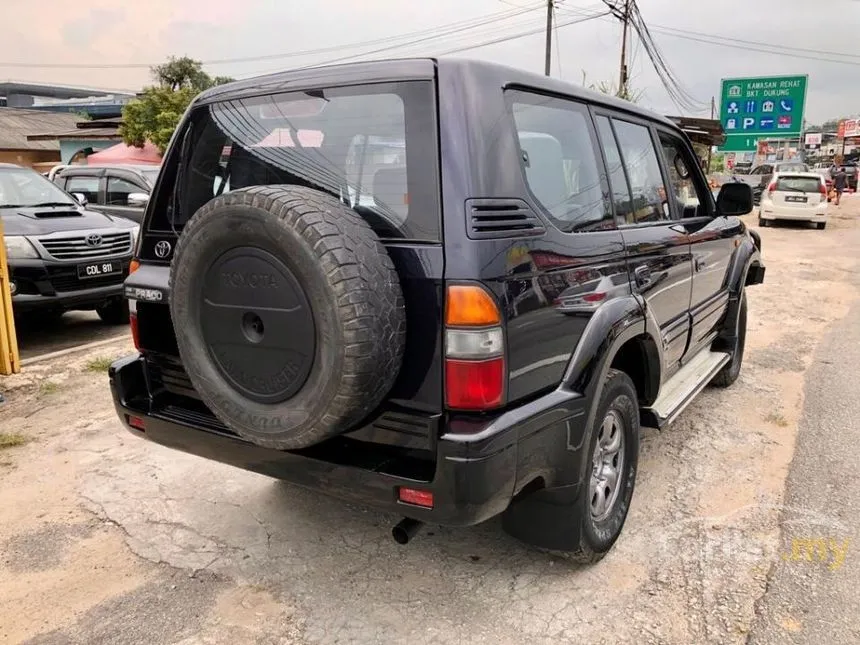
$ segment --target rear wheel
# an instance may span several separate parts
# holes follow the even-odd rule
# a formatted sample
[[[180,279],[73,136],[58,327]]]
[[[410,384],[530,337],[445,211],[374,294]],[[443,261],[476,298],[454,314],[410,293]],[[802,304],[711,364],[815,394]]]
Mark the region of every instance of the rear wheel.
[[[758,221],[760,227],[765,227],[769,226],[769,221],[759,216]]]
[[[124,298],[116,298],[98,307],[96,311],[103,322],[110,325],[119,325],[128,324],[129,320],[129,306],[128,301]]]
[[[587,483],[579,507],[575,509],[581,526],[579,546],[570,552],[570,557],[581,562],[596,562],[606,555],[619,536],[625,522],[634,488],[638,462],[639,442],[639,417],[637,396],[634,384],[628,374],[611,368],[606,378],[590,438],[590,470],[586,476]]]
[[[744,356],[746,330],[747,322],[747,304],[745,290],[742,290],[738,315],[734,337],[731,359],[712,380],[711,384],[718,387],[727,387],[733,384],[739,376]]]
[[[819,230],[824,230],[826,226],[826,222],[817,222],[816,224],[816,228]]]

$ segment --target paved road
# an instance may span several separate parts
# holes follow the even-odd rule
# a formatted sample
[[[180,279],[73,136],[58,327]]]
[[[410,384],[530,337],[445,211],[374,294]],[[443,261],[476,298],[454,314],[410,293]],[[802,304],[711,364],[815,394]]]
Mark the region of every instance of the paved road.
[[[834,326],[820,346],[806,379],[805,402],[796,449],[787,484],[783,525],[783,560],[775,565],[766,595],[757,604],[757,619],[748,642],[757,644],[786,643],[811,644],[860,643],[860,597],[857,586],[860,581],[860,447],[860,381],[857,370],[860,360],[860,306],[855,306],[847,317]]]

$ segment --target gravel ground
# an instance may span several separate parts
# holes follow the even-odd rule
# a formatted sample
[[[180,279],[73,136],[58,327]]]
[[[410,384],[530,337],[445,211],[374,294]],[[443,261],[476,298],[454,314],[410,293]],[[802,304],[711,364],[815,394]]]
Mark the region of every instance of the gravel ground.
[[[531,549],[503,535],[497,520],[465,530],[429,526],[405,548],[392,542],[389,532],[396,517],[353,506],[262,477],[148,444],[125,433],[116,421],[98,358],[128,352],[128,341],[42,364],[0,383],[10,400],[0,411],[2,431],[20,434],[28,443],[0,451],[0,642],[63,643],[530,643],[743,643],[756,625],[766,642],[783,642],[798,631],[792,621],[760,624],[770,613],[766,585],[777,585],[784,544],[781,521],[789,504],[800,512],[820,513],[818,498],[784,497],[809,380],[837,377],[832,365],[813,363],[820,341],[859,301],[860,198],[849,198],[824,231],[789,226],[762,229],[767,283],[750,290],[747,359],[739,382],[727,390],[707,389],[668,430],[643,432],[640,477],[625,531],[611,554],[596,566],[580,567]],[[787,585],[780,606],[801,606],[800,590]],[[856,359],[837,378],[857,380]],[[858,442],[843,445],[857,462]],[[856,514],[839,519],[857,528]],[[798,451],[810,451],[802,433]]]

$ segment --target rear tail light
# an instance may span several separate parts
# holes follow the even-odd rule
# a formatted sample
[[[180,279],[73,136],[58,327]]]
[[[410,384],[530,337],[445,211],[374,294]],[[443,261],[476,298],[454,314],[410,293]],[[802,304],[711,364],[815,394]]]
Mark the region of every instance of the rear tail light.
[[[497,408],[504,403],[506,376],[505,343],[501,320],[501,313],[493,297],[482,287],[475,285],[450,285],[446,293],[445,364],[445,387],[446,405],[451,409],[479,411]]]
[[[139,351],[141,350],[139,340],[138,323],[135,299],[129,299],[129,320],[133,343],[136,349]],[[129,267],[129,275],[130,275],[140,268],[140,263],[136,258],[131,260]]]
[[[771,182],[768,187],[767,190],[769,195],[773,193],[776,189],[776,182]]]
[[[826,187],[824,184],[819,184],[819,192],[822,196],[826,196],[827,192]]]

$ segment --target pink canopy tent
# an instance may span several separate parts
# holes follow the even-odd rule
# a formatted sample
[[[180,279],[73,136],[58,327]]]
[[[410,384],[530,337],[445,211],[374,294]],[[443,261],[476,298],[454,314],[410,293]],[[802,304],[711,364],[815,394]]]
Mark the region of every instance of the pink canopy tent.
[[[110,164],[133,164],[137,165],[144,164],[159,165],[162,159],[157,147],[148,141],[143,148],[134,147],[121,143],[92,154],[87,157],[87,165]]]

